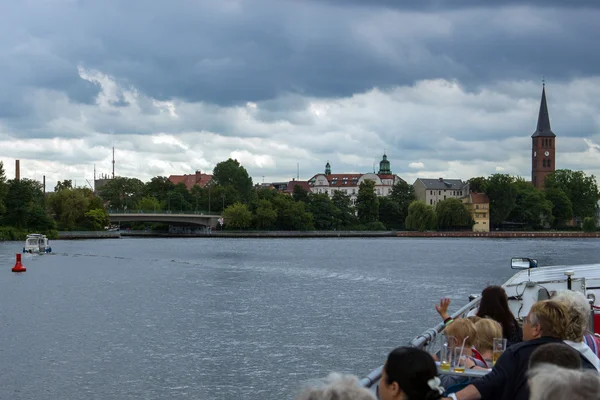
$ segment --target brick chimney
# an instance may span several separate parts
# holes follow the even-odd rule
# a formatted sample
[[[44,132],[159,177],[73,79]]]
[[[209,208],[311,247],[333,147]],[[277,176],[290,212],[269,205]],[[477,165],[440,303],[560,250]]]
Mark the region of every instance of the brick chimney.
[[[20,160],[17,159],[15,162],[15,178],[17,181],[20,180]]]

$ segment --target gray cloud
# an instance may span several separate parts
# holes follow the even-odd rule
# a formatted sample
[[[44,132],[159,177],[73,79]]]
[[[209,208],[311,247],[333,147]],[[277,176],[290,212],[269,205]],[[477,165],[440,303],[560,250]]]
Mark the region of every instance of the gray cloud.
[[[320,171],[329,159],[338,171],[369,171],[386,150],[394,171],[410,178],[420,175],[452,174],[464,178],[500,170],[527,176],[530,136],[535,129],[541,77],[546,76],[553,130],[559,135],[561,165],[600,171],[594,150],[583,138],[599,143],[600,54],[596,40],[600,33],[600,4],[590,1],[570,3],[551,1],[499,1],[485,7],[474,1],[320,1],[268,0],[176,1],[58,0],[39,2],[30,0],[0,6],[0,46],[6,62],[0,63],[0,155],[9,165],[16,156],[28,160],[34,171],[44,170],[56,177],[66,173],[89,177],[94,164],[110,169],[110,147],[117,146],[120,174],[149,178],[149,174],[169,174],[211,169],[214,163],[231,156],[239,157],[253,175],[281,179],[295,177],[298,162],[305,176]]]

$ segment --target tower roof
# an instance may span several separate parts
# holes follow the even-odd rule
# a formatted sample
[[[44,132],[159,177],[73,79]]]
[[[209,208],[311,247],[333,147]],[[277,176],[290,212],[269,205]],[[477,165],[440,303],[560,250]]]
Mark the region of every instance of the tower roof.
[[[541,100],[538,117],[537,128],[532,137],[557,137],[551,130],[548,110],[545,92],[545,83],[543,87]]]

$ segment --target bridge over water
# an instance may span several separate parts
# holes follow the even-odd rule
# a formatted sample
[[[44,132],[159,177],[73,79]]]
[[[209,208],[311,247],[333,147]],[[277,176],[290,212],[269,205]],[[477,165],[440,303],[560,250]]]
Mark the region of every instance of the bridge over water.
[[[109,213],[110,223],[133,222],[151,222],[174,223],[182,223],[199,225],[213,228],[217,227],[219,219],[222,215],[206,214],[201,212],[187,211],[129,211],[125,212],[121,211],[120,212],[112,211]]]

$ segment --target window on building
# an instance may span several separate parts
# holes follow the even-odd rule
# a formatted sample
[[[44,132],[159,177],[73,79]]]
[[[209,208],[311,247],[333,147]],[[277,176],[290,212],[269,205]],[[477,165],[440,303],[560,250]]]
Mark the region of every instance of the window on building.
[[[356,189],[352,189],[352,194],[355,194],[356,193]]]
[[[446,195],[444,195],[444,200],[446,200]]]
[[[441,189],[438,194],[439,195],[441,195]]]
[[[485,220],[484,222],[483,220],[483,224],[486,224]]]
[[[482,217],[483,215],[483,218],[486,218],[487,217],[487,213],[483,213]]]
[[[543,162],[543,167],[546,167],[546,159],[544,159]]]
[[[479,205],[477,203],[475,206],[476,209],[479,209]]]
[[[430,199],[430,205],[434,204],[433,203],[433,199]]]
[[[551,161],[549,158],[547,161],[547,167],[551,167]]]

